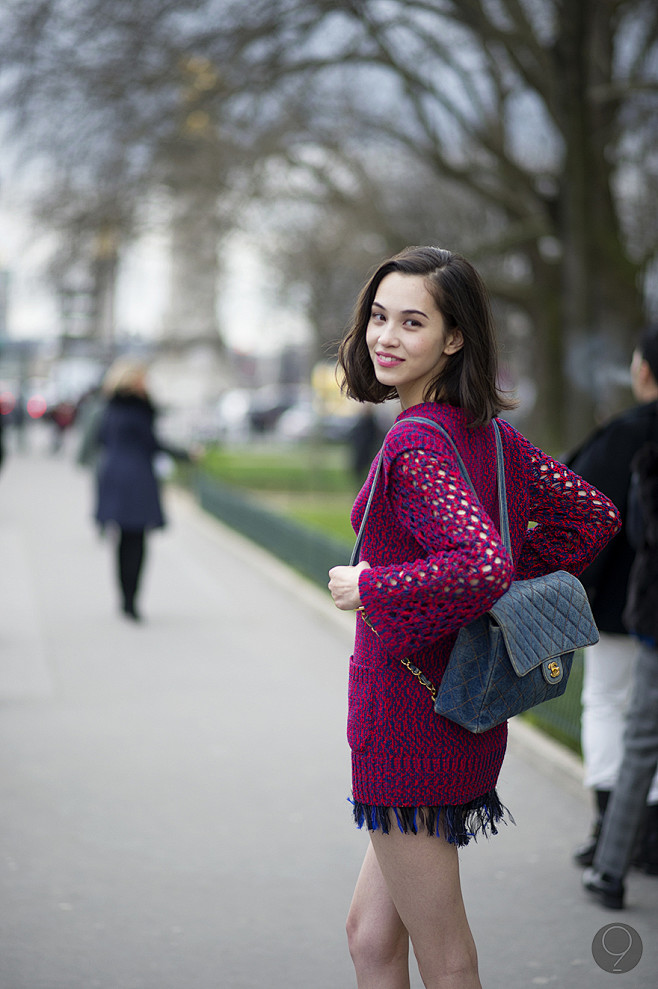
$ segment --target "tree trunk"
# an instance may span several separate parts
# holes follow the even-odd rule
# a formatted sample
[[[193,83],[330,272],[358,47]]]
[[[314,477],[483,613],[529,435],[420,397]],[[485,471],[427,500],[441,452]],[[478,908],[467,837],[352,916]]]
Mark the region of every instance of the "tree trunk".
[[[565,152],[559,197],[559,234],[563,247],[561,290],[561,335],[564,342],[564,355],[560,430],[567,445],[574,445],[591,427],[592,423],[614,410],[613,372],[628,361],[632,339],[642,319],[638,272],[626,256],[621,243],[619,224],[611,192],[612,168],[608,153],[615,125],[616,106],[597,95],[597,83],[612,79],[612,43],[615,27],[610,4],[599,0],[581,0],[562,5],[562,29],[555,46],[557,101],[562,118]]]
[[[558,265],[544,261],[536,250],[531,250],[534,292],[527,310],[533,329],[531,352],[532,370],[537,391],[535,403],[531,413],[524,421],[524,428],[531,440],[554,455],[559,456],[564,452],[566,428],[566,400],[567,385],[564,373],[565,355],[565,342],[560,295],[560,283],[561,271]]]
[[[171,226],[171,266],[169,304],[165,322],[165,335],[167,339],[178,344],[209,343],[217,347],[220,343],[217,312],[218,246],[218,224],[216,214],[216,198],[213,192],[202,187],[198,189],[178,190],[176,194],[175,211]]]

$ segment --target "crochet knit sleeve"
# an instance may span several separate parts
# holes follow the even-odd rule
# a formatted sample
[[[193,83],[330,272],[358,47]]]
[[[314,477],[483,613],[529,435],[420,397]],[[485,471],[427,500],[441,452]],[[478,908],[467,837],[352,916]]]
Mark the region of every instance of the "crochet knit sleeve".
[[[586,568],[621,527],[621,520],[616,507],[606,496],[579,476],[532,445],[524,438],[520,438],[529,466],[529,518],[537,524],[529,529],[516,568],[515,579],[527,579],[561,569],[577,575]]]
[[[453,631],[484,612],[508,589],[512,576],[512,563],[494,526],[465,483],[454,461],[422,450],[405,450],[395,457],[389,471],[389,495],[398,523],[410,532],[427,553],[423,558],[390,566],[376,566],[360,573],[359,591],[367,619],[391,655],[400,655],[417,651],[429,643]]]

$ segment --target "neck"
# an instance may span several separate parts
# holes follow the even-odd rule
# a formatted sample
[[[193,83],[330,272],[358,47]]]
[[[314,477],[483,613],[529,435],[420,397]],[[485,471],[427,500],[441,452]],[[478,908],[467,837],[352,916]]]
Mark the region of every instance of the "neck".
[[[412,389],[408,390],[398,388],[397,391],[402,411],[405,411],[417,405],[434,400],[426,398],[424,390],[419,392]]]
[[[636,389],[636,399],[642,404],[649,403],[658,400],[658,386],[653,386],[647,385],[643,387]]]

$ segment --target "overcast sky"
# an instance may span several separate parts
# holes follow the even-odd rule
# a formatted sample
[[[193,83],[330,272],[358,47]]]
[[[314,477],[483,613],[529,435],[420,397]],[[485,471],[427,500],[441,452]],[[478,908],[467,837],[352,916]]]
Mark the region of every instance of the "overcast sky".
[[[302,343],[308,336],[307,326],[299,314],[285,309],[277,303],[275,286],[267,284],[264,269],[246,237],[234,242],[228,254],[231,260],[225,271],[225,283],[220,294],[219,316],[225,340],[229,345],[246,352],[269,353],[287,344]],[[55,338],[61,330],[55,300],[42,274],[51,248],[51,240],[32,226],[27,211],[13,205],[10,187],[5,183],[0,190],[0,268],[8,270],[10,277],[8,327],[10,335],[17,338]],[[163,323],[167,302],[169,264],[166,237],[161,231],[144,236],[127,251],[122,263],[117,295],[117,329],[121,334],[134,334],[149,339],[157,338]]]

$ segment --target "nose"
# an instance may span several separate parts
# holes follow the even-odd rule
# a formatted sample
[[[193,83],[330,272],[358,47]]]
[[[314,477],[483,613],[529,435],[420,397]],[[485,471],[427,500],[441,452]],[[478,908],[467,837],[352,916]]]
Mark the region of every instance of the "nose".
[[[393,320],[388,319],[381,328],[378,340],[379,344],[392,347],[397,346],[398,342],[397,328]]]

